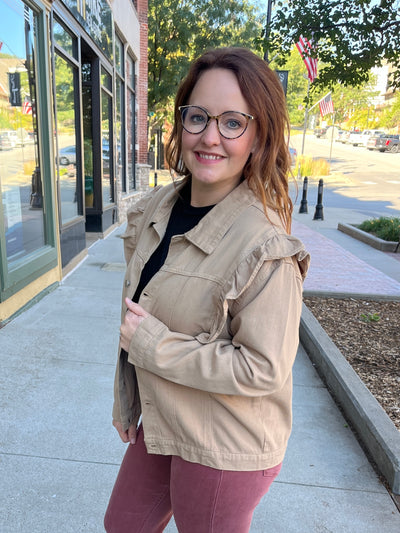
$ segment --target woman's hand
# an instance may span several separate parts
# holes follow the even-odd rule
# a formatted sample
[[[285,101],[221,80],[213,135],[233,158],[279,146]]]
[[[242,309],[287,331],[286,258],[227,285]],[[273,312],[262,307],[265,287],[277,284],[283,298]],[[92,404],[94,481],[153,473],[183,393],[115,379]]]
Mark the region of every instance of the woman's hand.
[[[128,308],[123,322],[120,328],[120,342],[121,348],[128,352],[130,344],[132,337],[141,321],[149,315],[141,306],[133,302],[129,298],[125,298],[125,302],[127,307]]]
[[[136,440],[137,431],[135,425],[133,425],[129,426],[128,430],[124,431],[123,428],[122,423],[115,420],[112,421],[113,425],[116,429],[117,430],[122,441],[126,443],[130,442],[131,444],[135,444]]]

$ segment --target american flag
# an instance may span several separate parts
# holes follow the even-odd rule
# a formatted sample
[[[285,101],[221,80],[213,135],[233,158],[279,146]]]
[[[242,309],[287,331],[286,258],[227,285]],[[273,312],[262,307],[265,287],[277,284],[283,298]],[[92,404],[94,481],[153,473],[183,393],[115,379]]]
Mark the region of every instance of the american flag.
[[[302,36],[301,36],[298,43],[295,44],[306,66],[308,73],[308,77],[311,83],[312,83],[317,76],[317,67],[318,59],[310,56],[313,47],[310,41]]]
[[[334,108],[331,93],[329,93],[320,101],[319,105],[321,116],[323,117],[327,114],[334,113]]]
[[[32,106],[31,102],[27,99],[24,100],[22,108],[22,112],[24,115],[28,115],[32,114]]]

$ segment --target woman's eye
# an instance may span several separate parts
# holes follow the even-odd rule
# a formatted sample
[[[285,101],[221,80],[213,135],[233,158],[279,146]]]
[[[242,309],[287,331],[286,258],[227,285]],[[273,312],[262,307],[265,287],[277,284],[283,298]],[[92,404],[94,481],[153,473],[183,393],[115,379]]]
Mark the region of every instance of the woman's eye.
[[[225,117],[223,120],[223,127],[228,129],[231,130],[237,130],[242,128],[243,126],[242,121],[237,118],[231,117]]]
[[[195,114],[190,116],[190,122],[193,124],[203,124],[205,120],[205,119],[204,115],[199,114]]]
[[[241,122],[235,119],[231,119],[226,122],[226,126],[230,129],[237,129],[242,127]]]

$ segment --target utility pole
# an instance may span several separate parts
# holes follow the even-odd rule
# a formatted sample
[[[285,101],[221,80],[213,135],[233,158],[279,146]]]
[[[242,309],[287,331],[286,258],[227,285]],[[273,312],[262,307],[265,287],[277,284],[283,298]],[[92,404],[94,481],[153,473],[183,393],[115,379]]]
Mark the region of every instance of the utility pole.
[[[271,19],[272,5],[272,0],[268,0],[267,11],[267,18],[265,30],[265,38],[267,42],[269,38],[270,26]],[[266,50],[264,54],[264,59],[268,64],[268,51]]]

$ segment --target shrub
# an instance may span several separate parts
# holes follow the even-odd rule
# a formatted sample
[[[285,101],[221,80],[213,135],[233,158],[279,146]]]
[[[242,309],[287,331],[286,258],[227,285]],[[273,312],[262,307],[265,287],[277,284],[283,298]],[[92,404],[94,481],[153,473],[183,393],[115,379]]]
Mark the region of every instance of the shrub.
[[[390,217],[380,217],[380,218],[368,220],[359,225],[359,229],[366,232],[370,233],[383,240],[388,241],[392,241],[396,242],[399,240],[400,232],[400,218]]]
[[[300,155],[297,159],[295,174],[297,174],[300,165],[300,172],[301,176],[316,177],[329,175],[330,170],[330,166],[327,160],[322,158],[313,158],[310,156]]]

